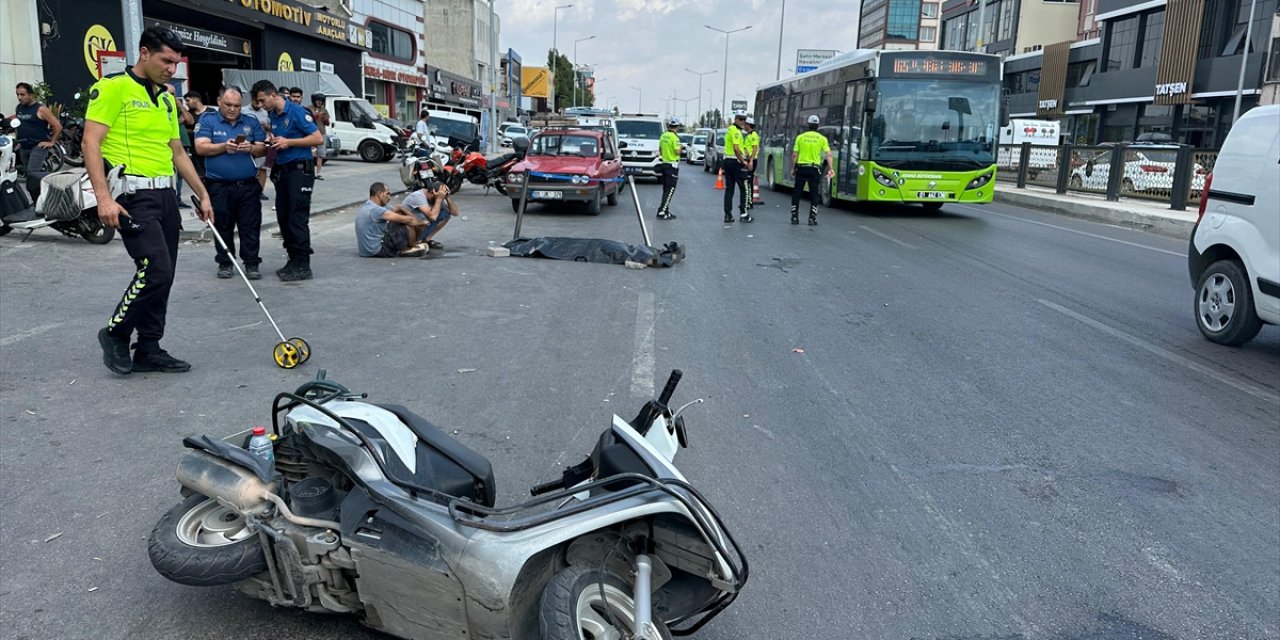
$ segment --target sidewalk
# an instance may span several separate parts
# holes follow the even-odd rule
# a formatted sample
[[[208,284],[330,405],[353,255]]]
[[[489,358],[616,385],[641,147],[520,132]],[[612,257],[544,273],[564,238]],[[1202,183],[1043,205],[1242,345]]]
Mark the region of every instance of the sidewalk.
[[[1018,189],[1011,184],[1000,183],[994,195],[996,202],[1120,226],[1145,230],[1177,238],[1186,238],[1190,236],[1197,217],[1197,210],[1190,205],[1186,211],[1176,211],[1169,208],[1167,204],[1134,198],[1128,198],[1118,202],[1108,201],[1100,195],[1078,193],[1058,194],[1052,189],[1030,186],[1025,189]]]

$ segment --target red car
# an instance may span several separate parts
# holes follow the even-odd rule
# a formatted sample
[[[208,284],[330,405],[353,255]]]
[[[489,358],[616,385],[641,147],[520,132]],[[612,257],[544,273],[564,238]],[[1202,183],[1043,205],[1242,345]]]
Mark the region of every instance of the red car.
[[[512,199],[512,209],[518,212],[524,188],[529,187],[528,203],[584,202],[590,215],[599,215],[603,203],[613,206],[617,205],[622,185],[623,166],[613,139],[602,131],[573,129],[547,129],[538,133],[532,140],[526,158],[514,166],[506,176],[508,194]]]

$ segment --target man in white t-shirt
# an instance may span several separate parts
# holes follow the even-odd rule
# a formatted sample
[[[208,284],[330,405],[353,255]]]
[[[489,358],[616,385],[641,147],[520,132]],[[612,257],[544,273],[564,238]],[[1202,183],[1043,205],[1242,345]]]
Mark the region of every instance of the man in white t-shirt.
[[[428,149],[434,150],[435,146],[434,137],[430,129],[429,122],[430,116],[428,111],[425,108],[421,113],[419,121],[415,124],[415,132],[420,139],[427,145]]]
[[[410,193],[403,199],[402,206],[410,211],[426,225],[420,240],[433,249],[440,249],[444,245],[434,240],[434,236],[446,225],[451,218],[459,213],[459,208],[449,197],[448,187],[437,181],[432,181],[424,188]]]

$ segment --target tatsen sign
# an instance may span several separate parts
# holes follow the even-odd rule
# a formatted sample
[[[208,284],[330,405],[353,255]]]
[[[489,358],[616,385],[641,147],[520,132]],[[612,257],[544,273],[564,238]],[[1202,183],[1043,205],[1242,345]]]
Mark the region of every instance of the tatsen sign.
[[[1155,96],[1174,96],[1184,94],[1188,91],[1188,83],[1184,82],[1161,83],[1155,86]]]

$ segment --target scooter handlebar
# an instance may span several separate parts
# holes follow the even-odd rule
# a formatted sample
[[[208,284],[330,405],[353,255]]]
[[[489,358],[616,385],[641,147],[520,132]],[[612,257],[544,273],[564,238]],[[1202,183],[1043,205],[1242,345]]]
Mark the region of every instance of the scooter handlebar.
[[[535,497],[556,491],[561,489],[564,487],[564,483],[563,479],[562,479],[533,486],[530,490],[530,496]]]
[[[667,405],[683,375],[681,370],[675,368],[670,375],[666,384],[659,398],[659,402],[663,405]]]

